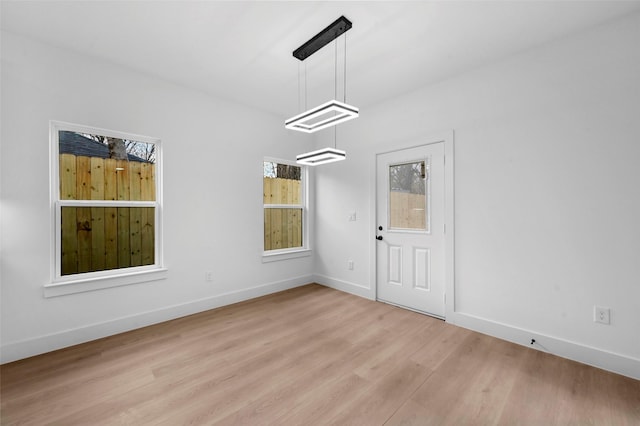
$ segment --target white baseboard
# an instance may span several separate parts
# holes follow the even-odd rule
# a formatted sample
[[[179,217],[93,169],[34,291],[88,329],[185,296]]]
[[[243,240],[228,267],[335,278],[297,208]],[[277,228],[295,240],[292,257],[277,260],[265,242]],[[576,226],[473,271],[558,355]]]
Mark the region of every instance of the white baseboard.
[[[369,287],[354,283],[329,277],[321,274],[315,274],[312,276],[315,282],[325,286],[372,300],[375,300],[375,292]]]
[[[629,377],[640,381],[640,360],[563,339],[508,325],[463,313],[457,312],[447,317],[447,322],[455,325],[535,349]],[[535,343],[531,345],[531,339],[535,339]]]
[[[21,341],[6,344],[0,348],[0,364],[6,363],[109,336],[147,326],[216,308],[304,285],[314,282],[312,275],[306,275],[281,281],[269,283],[193,301],[116,319],[105,322],[97,323]]]

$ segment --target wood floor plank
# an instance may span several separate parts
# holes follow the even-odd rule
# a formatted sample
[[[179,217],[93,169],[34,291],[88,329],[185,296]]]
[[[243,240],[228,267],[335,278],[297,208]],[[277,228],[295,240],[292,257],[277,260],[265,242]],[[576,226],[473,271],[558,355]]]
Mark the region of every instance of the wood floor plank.
[[[197,314],[0,366],[0,425],[96,425],[257,424],[298,425],[329,424],[400,425],[458,424],[535,425],[587,424],[640,425],[640,382],[457,327],[420,314],[315,285],[310,285]]]
[[[481,423],[494,424],[498,421],[506,400],[513,386],[515,375],[522,361],[520,355],[527,349],[483,335],[471,333],[439,366],[429,378],[411,398],[426,408],[438,422],[450,424],[476,424]],[[452,376],[459,380],[451,380]]]
[[[418,363],[405,359],[403,363],[399,364],[396,368],[372,384],[368,391],[356,399],[352,400],[352,403],[336,416],[329,421],[330,424],[342,425],[349,424],[360,424],[367,425],[384,424],[404,403],[428,377],[433,372]]]
[[[508,425],[512,424],[531,425],[544,423],[549,425],[580,424],[609,425],[640,425],[640,381],[638,381],[541,352],[529,351],[522,367],[517,373],[514,387],[506,402],[506,408],[500,420],[500,424]]]

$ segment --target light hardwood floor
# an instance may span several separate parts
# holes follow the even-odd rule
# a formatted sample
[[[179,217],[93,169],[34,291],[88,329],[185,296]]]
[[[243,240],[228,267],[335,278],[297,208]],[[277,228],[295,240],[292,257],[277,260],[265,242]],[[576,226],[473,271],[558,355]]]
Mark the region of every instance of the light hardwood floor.
[[[42,425],[153,424],[241,424],[305,425],[314,424],[395,425],[583,425],[640,425],[640,382],[460,328],[429,317],[315,285],[310,285],[168,322],[1,366],[1,423]]]

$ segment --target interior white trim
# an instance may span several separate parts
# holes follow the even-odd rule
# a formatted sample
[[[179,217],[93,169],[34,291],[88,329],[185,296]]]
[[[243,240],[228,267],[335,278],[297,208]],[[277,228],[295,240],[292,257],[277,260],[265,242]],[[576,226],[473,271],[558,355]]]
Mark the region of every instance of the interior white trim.
[[[130,270],[129,272],[115,275],[109,271],[102,271],[88,278],[83,274],[84,278],[63,280],[45,284],[43,290],[43,294],[45,298],[68,295],[83,292],[93,291],[120,286],[136,284],[166,279],[168,271],[166,268],[158,268],[153,265],[149,265],[152,267],[126,268]]]
[[[553,336],[542,334],[525,329],[486,319],[465,313],[457,312],[447,317],[445,322],[521,345],[562,357],[629,377],[640,381],[640,360],[623,355],[603,350]],[[535,343],[531,345],[531,339],[535,339]]]
[[[272,250],[264,253],[262,257],[262,262],[265,263],[273,262],[304,257],[308,257],[312,255],[312,250],[304,248],[302,249],[294,250],[288,249],[284,251]]]
[[[371,300],[375,300],[375,294],[371,288],[363,285],[347,281],[334,278],[320,274],[313,274],[314,282],[325,286],[331,288],[355,295]]]
[[[308,284],[313,282],[312,275],[305,275],[285,280],[267,283],[241,290],[228,292],[214,296],[141,313],[112,320],[87,325],[30,339],[8,343],[0,347],[0,363],[6,363],[36,355],[79,344],[170,320],[270,294]]]

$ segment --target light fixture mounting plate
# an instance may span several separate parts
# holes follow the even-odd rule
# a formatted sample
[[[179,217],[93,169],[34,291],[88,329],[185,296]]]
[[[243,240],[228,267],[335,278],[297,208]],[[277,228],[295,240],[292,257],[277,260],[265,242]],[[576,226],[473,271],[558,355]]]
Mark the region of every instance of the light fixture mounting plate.
[[[352,23],[346,17],[342,16],[335,21],[323,30],[310,39],[297,49],[293,51],[293,56],[302,61],[303,61],[317,51],[334,40],[347,31],[352,28]]]

